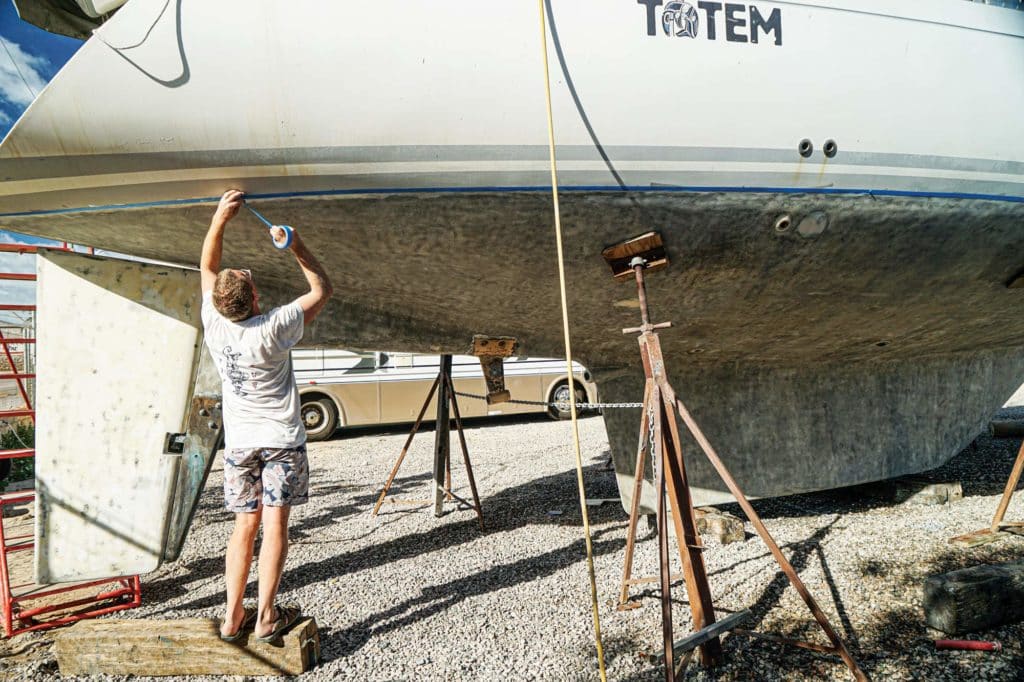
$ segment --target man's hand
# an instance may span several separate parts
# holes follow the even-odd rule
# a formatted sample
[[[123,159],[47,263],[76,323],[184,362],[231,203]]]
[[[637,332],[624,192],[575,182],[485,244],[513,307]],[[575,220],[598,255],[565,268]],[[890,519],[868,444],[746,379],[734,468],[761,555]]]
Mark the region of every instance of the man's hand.
[[[275,244],[279,248],[283,248],[282,246],[285,242],[287,238],[286,231],[280,226],[273,226],[270,230],[271,237]]]
[[[224,225],[234,217],[238,212],[244,201],[244,194],[241,190],[232,189],[225,192],[222,196],[214,215],[212,222],[217,224]]]

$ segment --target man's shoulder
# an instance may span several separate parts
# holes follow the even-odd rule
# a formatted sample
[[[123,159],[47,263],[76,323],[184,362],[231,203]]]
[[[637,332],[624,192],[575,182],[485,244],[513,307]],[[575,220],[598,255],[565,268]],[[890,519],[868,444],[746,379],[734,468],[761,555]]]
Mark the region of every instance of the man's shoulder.
[[[220,316],[220,315],[213,304],[212,297],[212,291],[201,291],[201,304],[200,309],[202,322],[207,325]]]
[[[265,323],[261,325],[271,342],[276,346],[286,349],[297,343],[304,333],[304,315],[301,307],[295,301],[272,309],[265,317]]]
[[[296,300],[291,302],[275,307],[263,316],[267,321],[278,321],[287,323],[294,322],[296,318],[302,320],[303,312],[301,307]]]

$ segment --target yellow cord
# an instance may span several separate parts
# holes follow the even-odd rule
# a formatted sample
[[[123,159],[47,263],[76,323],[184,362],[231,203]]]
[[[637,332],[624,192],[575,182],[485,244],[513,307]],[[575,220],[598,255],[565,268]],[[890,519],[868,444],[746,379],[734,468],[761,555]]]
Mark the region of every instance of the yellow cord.
[[[551,94],[549,74],[544,0],[538,0],[546,98],[550,165],[555,224],[563,330],[567,368],[570,386],[570,409],[574,442],[579,499],[584,530],[591,595],[591,603],[600,678],[604,682],[606,675],[600,625],[599,611],[589,518],[583,475],[581,449],[579,437],[576,404],[576,393],[573,375],[568,310],[560,217]]]

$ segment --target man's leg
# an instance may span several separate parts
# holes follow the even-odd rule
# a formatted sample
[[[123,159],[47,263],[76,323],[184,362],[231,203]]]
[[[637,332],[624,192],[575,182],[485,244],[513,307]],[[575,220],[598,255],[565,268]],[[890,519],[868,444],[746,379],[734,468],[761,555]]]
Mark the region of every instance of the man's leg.
[[[262,463],[256,450],[230,449],[224,453],[224,488],[225,508],[235,514],[235,525],[227,548],[225,564],[225,577],[227,600],[226,614],[220,631],[225,635],[234,635],[238,630],[244,617],[242,601],[253,554],[254,542],[261,518],[260,501],[262,494],[261,472]]]
[[[234,634],[241,625],[244,617],[243,598],[253,555],[255,538],[259,528],[260,511],[236,513],[234,528],[227,549],[225,567],[225,576],[227,600],[226,614],[220,632],[225,635]]]
[[[264,465],[261,477],[263,510],[262,515],[263,533],[258,566],[259,586],[258,616],[255,631],[257,636],[266,636],[272,631],[279,616],[274,606],[288,550],[288,523],[291,507],[307,503],[308,497],[308,463],[305,446],[292,449],[267,449],[263,451]]]
[[[258,586],[258,604],[259,614],[255,631],[257,636],[264,636],[273,629],[273,625],[278,616],[274,606],[287,554],[288,544],[288,522],[290,510],[289,506],[271,507],[264,506],[262,511],[263,531],[258,566],[259,581]]]

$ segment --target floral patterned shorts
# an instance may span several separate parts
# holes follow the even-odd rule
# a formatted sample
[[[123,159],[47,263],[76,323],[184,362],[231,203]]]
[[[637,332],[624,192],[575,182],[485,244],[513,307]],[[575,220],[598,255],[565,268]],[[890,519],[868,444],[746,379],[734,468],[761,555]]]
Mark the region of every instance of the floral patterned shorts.
[[[309,473],[306,446],[290,449],[264,448],[236,448],[225,451],[224,483],[225,508],[231,512],[256,512],[260,505],[274,507],[302,505],[308,501]]]

